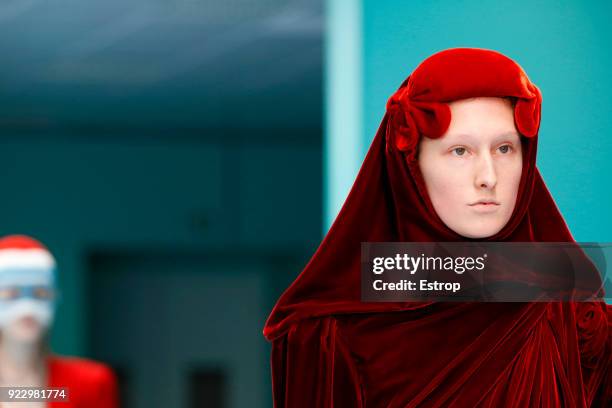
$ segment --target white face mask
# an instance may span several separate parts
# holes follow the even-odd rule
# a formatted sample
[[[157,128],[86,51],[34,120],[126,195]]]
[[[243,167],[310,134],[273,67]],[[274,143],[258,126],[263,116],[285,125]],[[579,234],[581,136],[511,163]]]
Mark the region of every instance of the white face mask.
[[[17,321],[25,317],[31,317],[37,321],[43,330],[48,329],[52,323],[55,303],[55,293],[53,268],[15,268],[5,267],[0,273],[0,330],[4,331]]]
[[[53,322],[54,312],[53,302],[49,300],[32,299],[28,297],[16,298],[18,299],[0,301],[0,330],[5,329],[20,319],[27,317],[32,317],[40,324],[43,329],[48,329]]]

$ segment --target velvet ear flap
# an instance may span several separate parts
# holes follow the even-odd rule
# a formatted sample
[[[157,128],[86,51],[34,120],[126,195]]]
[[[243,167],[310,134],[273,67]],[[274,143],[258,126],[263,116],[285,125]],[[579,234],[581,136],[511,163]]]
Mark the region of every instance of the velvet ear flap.
[[[444,134],[450,125],[451,117],[450,107],[446,103],[413,101],[412,104],[413,108],[411,111],[419,132],[424,136],[431,138],[439,138]]]
[[[407,79],[402,85],[387,101],[386,108],[388,119],[385,131],[386,141],[386,150],[390,152],[397,150],[405,152],[409,152],[416,148],[416,144],[418,141],[418,132],[409,111],[406,101],[408,100],[407,91]]]
[[[530,83],[527,83],[528,89],[532,92],[532,96],[528,98],[519,98],[516,103],[514,115],[517,128],[522,135],[526,137],[533,137],[537,135],[540,126],[541,110],[542,97],[538,88],[534,85]]]
[[[387,150],[390,151],[396,149],[404,153],[410,161],[416,160],[417,148],[421,135],[433,138],[437,138],[444,134],[450,123],[450,109],[446,103],[411,101],[408,97],[405,89],[400,89],[395,95],[390,98],[387,104],[387,112],[389,116],[386,131],[386,136]]]

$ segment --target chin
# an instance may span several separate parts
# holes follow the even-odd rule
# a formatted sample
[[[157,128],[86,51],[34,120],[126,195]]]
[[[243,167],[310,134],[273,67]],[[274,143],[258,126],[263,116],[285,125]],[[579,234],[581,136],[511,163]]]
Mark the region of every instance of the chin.
[[[19,324],[15,325],[7,331],[7,335],[11,337],[15,341],[25,344],[31,344],[38,343],[42,338],[44,334],[41,325],[30,325]]]
[[[498,233],[502,229],[504,224],[492,226],[488,226],[485,228],[479,228],[475,229],[473,228],[468,228],[462,229],[456,232],[463,236],[467,238],[476,239],[482,239],[490,237]]]
[[[42,336],[40,332],[26,332],[24,333],[15,333],[13,337],[14,340],[19,342],[23,344],[35,344],[40,342],[42,338]]]

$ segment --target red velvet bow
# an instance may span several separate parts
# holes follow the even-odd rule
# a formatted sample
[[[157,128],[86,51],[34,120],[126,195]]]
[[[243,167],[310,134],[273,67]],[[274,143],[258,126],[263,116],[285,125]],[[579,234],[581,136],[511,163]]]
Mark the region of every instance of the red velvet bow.
[[[444,103],[419,101],[412,100],[409,96],[408,86],[401,86],[389,99],[386,106],[389,117],[389,123],[386,130],[386,139],[387,149],[395,148],[403,152],[411,159],[415,159],[420,135],[432,138],[437,138],[443,135],[450,123],[451,114],[448,105]]]

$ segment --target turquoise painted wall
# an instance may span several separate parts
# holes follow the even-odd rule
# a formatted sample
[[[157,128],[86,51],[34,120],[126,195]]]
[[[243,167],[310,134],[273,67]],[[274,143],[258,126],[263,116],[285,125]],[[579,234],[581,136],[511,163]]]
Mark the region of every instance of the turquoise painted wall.
[[[149,251],[164,250],[191,253],[234,249],[237,258],[249,259],[249,251],[259,254],[309,253],[317,247],[321,221],[319,206],[321,200],[320,189],[321,148],[319,143],[297,143],[289,141],[268,145],[253,143],[240,145],[211,141],[183,141],[179,138],[151,140],[135,139],[128,134],[115,138],[66,137],[58,134],[43,138],[5,135],[0,142],[1,183],[5,192],[0,203],[0,234],[24,233],[36,237],[49,246],[58,261],[59,287],[61,294],[51,339],[53,349],[58,353],[88,356],[87,330],[89,301],[87,292],[88,256],[94,251]],[[274,301],[300,269],[287,260],[287,269],[271,278],[269,300]],[[272,303],[262,312],[259,323],[262,328]],[[225,324],[224,316],[219,315],[219,325]],[[261,344],[267,344],[260,335]]]
[[[361,4],[363,20],[363,134],[362,157],[369,145],[383,116],[386,100],[413,69],[426,57],[442,49],[463,46],[495,49],[511,57],[521,65],[543,92],[543,106],[538,165],[549,188],[577,241],[612,242],[612,184],[610,180],[612,173],[612,113],[612,29],[608,21],[612,13],[612,2],[549,1],[431,1],[423,2],[394,0],[384,1],[363,0]]]

